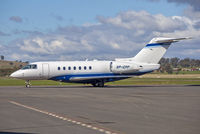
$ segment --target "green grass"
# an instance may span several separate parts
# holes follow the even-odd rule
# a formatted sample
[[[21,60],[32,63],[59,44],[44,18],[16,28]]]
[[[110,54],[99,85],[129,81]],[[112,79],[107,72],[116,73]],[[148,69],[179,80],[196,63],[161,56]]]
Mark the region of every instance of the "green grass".
[[[113,82],[105,83],[108,85],[200,85],[200,78],[129,78],[129,79]],[[0,86],[23,86],[25,85],[25,81],[23,80],[16,79],[4,77],[0,77]],[[67,83],[62,83],[54,81],[46,80],[34,80],[36,81],[31,81],[31,85],[35,86],[48,85],[79,85],[81,84]]]
[[[123,80],[115,82],[111,82],[108,84],[115,85],[200,85],[200,78],[191,78],[193,79],[189,78],[131,78],[129,79]]]
[[[175,71],[171,74],[200,74],[200,71],[179,71],[178,73]],[[162,73],[158,72],[152,72],[152,74],[164,74],[168,75],[168,73],[166,72]]]
[[[16,79],[12,78],[4,77],[0,77],[0,86],[24,86],[25,84],[25,80]],[[79,85],[81,84],[67,83],[59,82],[48,80],[33,80],[32,82],[31,80],[31,85],[39,86],[46,85]]]
[[[177,74],[200,74],[200,71],[181,71]]]

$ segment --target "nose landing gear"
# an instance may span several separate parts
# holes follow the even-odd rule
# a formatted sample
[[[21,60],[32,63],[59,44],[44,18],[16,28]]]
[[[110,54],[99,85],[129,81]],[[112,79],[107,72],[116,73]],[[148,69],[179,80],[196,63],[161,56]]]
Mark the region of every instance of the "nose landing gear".
[[[30,81],[29,80],[25,81],[26,87],[26,88],[30,88],[31,86]]]

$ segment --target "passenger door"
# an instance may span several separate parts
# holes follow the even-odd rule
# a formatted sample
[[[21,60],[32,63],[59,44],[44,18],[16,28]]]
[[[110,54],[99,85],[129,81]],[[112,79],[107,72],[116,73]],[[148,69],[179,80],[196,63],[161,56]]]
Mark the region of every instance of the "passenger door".
[[[112,72],[113,66],[113,62],[110,62],[110,72]]]
[[[43,63],[42,66],[42,77],[45,78],[49,78],[49,72],[50,68],[49,70],[49,64],[47,63]]]

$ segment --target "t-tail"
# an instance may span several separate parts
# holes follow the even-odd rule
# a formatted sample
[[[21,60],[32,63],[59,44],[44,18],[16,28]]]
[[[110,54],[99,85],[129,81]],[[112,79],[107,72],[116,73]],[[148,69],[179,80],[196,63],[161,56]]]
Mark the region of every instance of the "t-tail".
[[[164,55],[171,44],[172,43],[177,42],[181,40],[190,39],[189,37],[185,38],[166,38],[160,37],[158,38],[154,38],[139,52],[135,57],[131,58],[129,58],[133,61],[141,63],[156,64],[157,64]]]

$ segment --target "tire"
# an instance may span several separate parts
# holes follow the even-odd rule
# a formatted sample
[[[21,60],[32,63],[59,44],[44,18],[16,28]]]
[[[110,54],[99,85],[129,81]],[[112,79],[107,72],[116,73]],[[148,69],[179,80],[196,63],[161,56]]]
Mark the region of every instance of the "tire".
[[[97,83],[92,83],[93,88],[94,87],[97,87],[98,86]]]
[[[92,83],[93,87],[104,87],[104,82],[103,81],[99,81],[101,82]]]
[[[30,88],[31,87],[29,83],[28,85],[27,83],[26,88]]]

